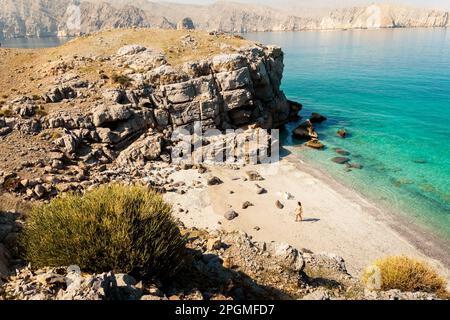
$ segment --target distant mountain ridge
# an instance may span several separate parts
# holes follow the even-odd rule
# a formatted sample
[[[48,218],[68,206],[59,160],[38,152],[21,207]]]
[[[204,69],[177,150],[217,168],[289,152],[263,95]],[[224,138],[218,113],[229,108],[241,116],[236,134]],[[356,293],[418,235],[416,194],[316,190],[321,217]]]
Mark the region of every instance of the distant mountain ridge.
[[[171,3],[160,3],[143,0],[128,1],[114,0],[96,2],[73,0],[0,0],[0,38],[23,37],[70,36],[89,33],[108,28],[144,27],[172,29],[176,28],[178,22],[187,17],[191,18],[196,29],[241,33],[265,31],[288,31],[311,30],[416,27],[446,27],[450,25],[448,12],[387,5],[372,5],[364,7],[355,7],[333,10],[321,16],[291,15],[283,11],[264,6],[233,3],[220,1],[210,5],[191,5]],[[76,9],[80,15],[77,21]]]

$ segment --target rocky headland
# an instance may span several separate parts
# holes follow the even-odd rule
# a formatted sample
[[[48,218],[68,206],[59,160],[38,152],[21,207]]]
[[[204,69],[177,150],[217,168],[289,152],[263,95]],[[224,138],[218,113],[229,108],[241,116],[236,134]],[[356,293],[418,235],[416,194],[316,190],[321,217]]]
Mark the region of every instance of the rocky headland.
[[[0,276],[0,297],[7,299],[339,299],[435,299],[435,295],[426,293],[376,292],[365,290],[358,278],[363,264],[382,254],[399,252],[426,257],[385,228],[374,227],[378,222],[367,218],[361,207],[306,175],[292,180],[300,171],[292,167],[271,176],[259,165],[225,164],[218,167],[187,161],[175,163],[174,158],[183,152],[183,138],[172,139],[177,128],[193,134],[197,122],[203,130],[243,129],[239,134],[245,139],[259,131],[280,128],[292,120],[297,120],[302,105],[288,100],[280,88],[283,72],[283,51],[277,46],[262,46],[235,36],[197,32],[125,29],[98,33],[73,40],[58,48],[35,50],[0,49]],[[111,182],[144,185],[159,191],[172,206],[181,229],[188,239],[187,254],[190,262],[179,278],[166,282],[141,282],[129,275],[113,273],[106,269],[103,274],[86,274],[66,267],[36,269],[21,260],[17,240],[30,207],[71,191],[82,193]],[[315,214],[330,214],[319,233],[312,226],[293,225],[289,210],[308,189],[311,196],[305,204],[322,203]],[[231,143],[224,145],[222,140],[206,139],[193,156],[214,157],[217,150],[234,151],[236,136],[229,136]],[[307,249],[298,241],[296,228],[305,228],[317,253]],[[374,235],[354,251],[349,249],[360,235],[351,236],[349,228]],[[349,268],[339,255],[324,252],[340,241],[352,264]],[[302,127],[312,141],[318,141],[311,124],[325,120],[323,116],[313,114],[308,125]],[[347,209],[338,224],[331,208],[337,202]],[[326,192],[327,201],[321,201],[319,192]],[[308,215],[307,222],[323,220]],[[272,142],[268,136],[261,144],[266,146]],[[270,230],[279,224],[278,233]],[[271,208],[282,216],[273,216]],[[384,244],[381,238],[393,240]],[[329,231],[334,222],[337,229]]]

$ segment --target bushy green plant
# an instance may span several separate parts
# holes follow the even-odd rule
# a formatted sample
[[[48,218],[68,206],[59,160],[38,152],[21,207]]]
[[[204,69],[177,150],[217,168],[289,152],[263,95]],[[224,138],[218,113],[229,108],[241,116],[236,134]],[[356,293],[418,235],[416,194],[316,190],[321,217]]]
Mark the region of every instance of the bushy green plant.
[[[406,292],[425,292],[437,294],[438,296],[445,297],[448,295],[446,291],[446,283],[444,279],[436,273],[436,271],[424,262],[404,256],[392,256],[378,260],[364,272],[362,279],[363,283],[367,286],[368,282],[374,277],[376,272],[379,273],[378,277],[380,277],[379,290],[386,291],[393,289],[397,289]]]
[[[143,278],[158,277],[164,278],[171,276],[181,267],[185,250],[185,241],[171,215],[171,206],[164,202],[160,194],[141,186],[127,186],[114,184],[102,186],[83,195],[72,193],[53,199],[50,203],[34,207],[25,224],[20,241],[26,259],[35,267],[78,265],[83,271],[100,273],[111,270],[118,272],[129,273]]]

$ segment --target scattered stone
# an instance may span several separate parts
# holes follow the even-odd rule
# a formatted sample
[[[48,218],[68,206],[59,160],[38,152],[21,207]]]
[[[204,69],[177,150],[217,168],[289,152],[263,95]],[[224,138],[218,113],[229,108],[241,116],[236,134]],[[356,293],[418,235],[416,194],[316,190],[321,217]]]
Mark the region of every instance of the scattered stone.
[[[34,191],[34,192],[38,198],[43,198],[46,193],[46,189],[41,185],[39,184],[35,186]]]
[[[208,187],[209,186],[219,185],[223,183],[223,181],[219,178],[215,176],[208,178],[207,183]]]
[[[224,217],[228,220],[232,220],[238,217],[238,215],[234,210],[231,210],[227,211],[224,215]]]
[[[247,201],[245,201],[242,205],[242,209],[246,209],[250,207],[250,206],[254,206],[251,202]]]
[[[349,156],[351,153],[343,149],[339,148],[335,148],[335,150],[334,148],[335,152],[343,156]]]
[[[338,164],[345,164],[351,161],[350,160],[350,159],[346,157],[336,157],[331,159],[332,161]]]
[[[264,188],[258,185],[256,185],[256,194],[260,195],[263,194],[267,193],[267,190]]]
[[[283,209],[284,207],[284,206],[278,199],[275,204],[275,206],[279,209]]]

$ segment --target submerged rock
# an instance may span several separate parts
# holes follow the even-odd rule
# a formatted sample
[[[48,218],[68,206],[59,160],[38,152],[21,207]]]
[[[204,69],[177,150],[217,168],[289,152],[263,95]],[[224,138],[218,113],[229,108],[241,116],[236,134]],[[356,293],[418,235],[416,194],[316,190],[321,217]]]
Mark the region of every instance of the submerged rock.
[[[245,201],[242,206],[242,209],[246,209],[251,206],[254,206],[251,202],[247,201]]]
[[[346,157],[336,157],[331,159],[332,161],[338,164],[345,164],[351,161],[350,160],[350,159]]]
[[[349,156],[351,153],[343,149],[339,148],[335,148],[335,150],[334,148],[335,152],[341,155],[345,156]]]
[[[346,138],[347,136],[347,132],[345,128],[342,128],[337,131],[337,135],[342,138]]]
[[[230,221],[238,217],[238,212],[237,214],[234,210],[230,210],[228,211],[224,214],[224,216],[225,218]]]
[[[275,206],[279,209],[283,209],[284,207],[284,206],[278,199],[275,204]]]

